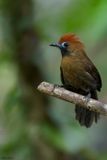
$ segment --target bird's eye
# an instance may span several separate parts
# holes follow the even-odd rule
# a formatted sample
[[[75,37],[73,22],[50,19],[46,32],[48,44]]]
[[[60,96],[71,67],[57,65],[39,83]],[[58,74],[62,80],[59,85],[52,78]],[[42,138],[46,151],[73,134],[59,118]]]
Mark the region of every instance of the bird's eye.
[[[68,47],[68,43],[66,42],[64,42],[61,44],[63,48],[67,48]]]

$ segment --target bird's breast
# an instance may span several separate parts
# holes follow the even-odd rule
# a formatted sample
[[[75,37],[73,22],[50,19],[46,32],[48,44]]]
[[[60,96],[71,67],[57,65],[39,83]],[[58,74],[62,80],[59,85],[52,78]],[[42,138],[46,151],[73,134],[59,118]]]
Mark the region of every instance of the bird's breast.
[[[82,63],[77,59],[75,57],[71,57],[67,56],[63,58],[62,59],[61,63],[61,67],[63,74],[63,78],[66,85],[70,85],[73,86],[73,87],[78,89],[84,86],[85,85],[84,82],[79,80],[79,74],[81,74],[82,67]]]

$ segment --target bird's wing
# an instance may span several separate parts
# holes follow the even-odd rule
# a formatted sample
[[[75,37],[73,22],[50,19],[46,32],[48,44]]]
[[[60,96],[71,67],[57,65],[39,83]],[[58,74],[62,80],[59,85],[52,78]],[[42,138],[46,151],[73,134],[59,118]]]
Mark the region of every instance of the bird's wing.
[[[72,66],[71,64],[65,71],[63,67],[63,70],[62,67],[60,68],[61,74],[61,79],[62,83],[66,86],[71,86],[75,88],[79,89],[79,88],[85,91],[86,90],[89,88],[93,90],[96,90],[97,88],[95,79],[91,76],[91,74],[87,72],[85,68],[82,67],[81,69],[81,67],[79,63],[79,65],[77,64],[76,63]],[[80,66],[79,68],[78,66],[79,66]],[[81,64],[82,66],[82,63]]]
[[[88,63],[88,65],[86,65],[86,68],[85,68],[89,75],[90,74],[92,76],[95,81],[97,86],[97,89],[99,92],[102,86],[102,81],[100,75],[98,71],[92,62],[89,60]],[[90,62],[91,63],[89,63],[89,62]]]
[[[102,84],[101,79],[99,73],[92,62],[91,61],[88,57],[82,58],[78,59],[78,57],[73,56],[75,57],[70,56],[72,57],[68,56],[70,57],[66,57],[62,59],[61,66],[61,77],[62,83],[66,85],[69,85],[73,86],[73,87],[78,89],[79,88],[83,90],[89,89],[94,90],[99,90],[99,92]]]
[[[95,90],[97,89],[97,85],[95,79],[94,78],[88,71],[84,70],[85,71],[81,70],[79,70],[77,71],[78,79],[78,83],[82,83],[80,85],[81,89],[83,89],[84,91],[84,89],[89,87],[90,89]]]

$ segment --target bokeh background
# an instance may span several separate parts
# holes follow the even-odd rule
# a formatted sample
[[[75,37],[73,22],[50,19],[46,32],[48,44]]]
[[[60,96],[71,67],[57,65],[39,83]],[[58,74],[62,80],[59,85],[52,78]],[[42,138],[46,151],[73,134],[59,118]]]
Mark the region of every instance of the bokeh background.
[[[107,0],[28,0],[0,0],[0,159],[25,160],[107,160],[107,118],[102,115],[99,122],[88,129],[81,127],[75,119],[74,108],[72,104],[50,97],[44,95],[38,92],[36,88],[39,83],[43,81],[46,81],[57,84],[61,84],[60,79],[60,69],[59,71],[61,56],[59,50],[49,47],[49,43],[58,41],[59,37],[63,34],[68,32],[72,32],[77,34],[85,44],[86,50],[89,56],[95,64],[100,72],[102,78],[103,84],[102,90],[99,94],[99,99],[107,104]]]

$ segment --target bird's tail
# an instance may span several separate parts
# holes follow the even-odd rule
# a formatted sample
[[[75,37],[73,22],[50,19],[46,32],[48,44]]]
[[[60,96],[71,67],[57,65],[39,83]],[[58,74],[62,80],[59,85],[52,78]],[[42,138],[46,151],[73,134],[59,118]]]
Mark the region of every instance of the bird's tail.
[[[99,113],[95,112],[89,110],[84,108],[81,106],[76,105],[75,109],[76,115],[76,120],[78,120],[80,124],[80,125],[84,126],[88,127],[87,128],[91,126],[94,121],[97,123],[97,122],[99,118]],[[97,94],[97,92],[96,91],[92,91],[91,94],[91,98],[98,100],[96,99],[98,99]]]

